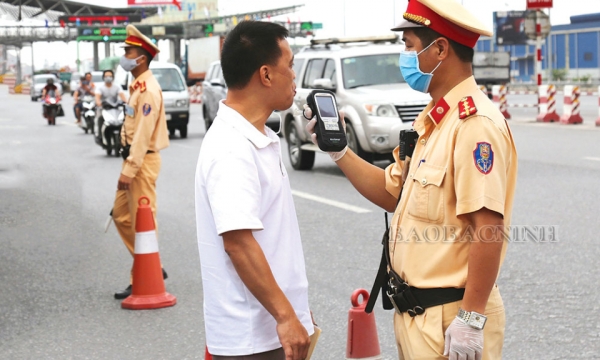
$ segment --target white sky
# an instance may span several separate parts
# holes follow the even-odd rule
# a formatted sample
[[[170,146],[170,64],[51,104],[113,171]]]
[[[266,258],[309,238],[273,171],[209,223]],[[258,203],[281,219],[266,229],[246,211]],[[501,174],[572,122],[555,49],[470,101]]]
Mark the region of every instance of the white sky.
[[[317,31],[317,37],[372,35],[389,33],[389,29],[401,18],[407,4],[407,0],[219,0],[220,15],[225,15],[248,11],[278,8],[293,5],[306,4],[298,13],[289,15],[291,21],[310,21],[323,23],[323,30]],[[462,0],[463,5],[492,29],[492,17],[494,11],[525,10],[527,0]],[[570,16],[582,14],[600,13],[600,0],[554,0],[554,7],[551,11],[551,21],[553,25],[570,23]],[[64,64],[74,64],[77,52],[75,44],[54,43],[50,44],[38,43],[34,49],[36,53],[36,68],[43,66],[45,57],[50,63],[57,62]],[[79,2],[106,6],[119,7],[127,7],[127,0],[88,0]],[[83,42],[80,46],[80,55],[82,59],[90,58],[92,54],[92,44]],[[165,54],[161,60],[167,60],[168,46],[167,42],[162,42],[158,45]],[[22,60],[29,63],[31,58],[29,48],[23,48]],[[99,54],[103,57],[103,46]],[[44,52],[44,58],[37,55]],[[282,20],[286,20],[288,16],[284,15]]]

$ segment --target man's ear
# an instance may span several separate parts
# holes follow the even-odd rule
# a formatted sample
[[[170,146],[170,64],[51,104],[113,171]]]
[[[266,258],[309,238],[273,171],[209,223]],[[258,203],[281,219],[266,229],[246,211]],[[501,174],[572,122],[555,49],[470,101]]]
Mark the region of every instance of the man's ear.
[[[448,40],[448,39],[442,37],[437,39],[434,45],[438,54],[438,60],[441,61],[445,60],[448,56],[449,54],[450,44]]]
[[[259,70],[259,75],[262,85],[269,87],[271,87],[271,73],[269,68],[267,65],[263,65]]]

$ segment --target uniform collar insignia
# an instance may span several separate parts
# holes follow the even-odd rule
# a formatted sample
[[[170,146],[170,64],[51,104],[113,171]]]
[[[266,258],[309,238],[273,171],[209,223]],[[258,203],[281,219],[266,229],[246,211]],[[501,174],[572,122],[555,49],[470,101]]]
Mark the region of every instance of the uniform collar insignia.
[[[436,125],[436,126],[440,124],[443,119],[448,112],[450,108],[450,107],[444,98],[441,98],[432,108],[429,113],[430,116]]]

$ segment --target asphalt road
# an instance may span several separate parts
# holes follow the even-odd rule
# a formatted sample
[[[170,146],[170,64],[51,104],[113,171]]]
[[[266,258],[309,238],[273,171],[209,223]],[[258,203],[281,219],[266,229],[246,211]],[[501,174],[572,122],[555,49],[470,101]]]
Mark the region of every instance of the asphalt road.
[[[158,183],[160,255],[169,276],[166,289],[177,297],[178,304],[171,308],[149,311],[126,311],[111,296],[127,285],[131,260],[113,226],[106,235],[102,230],[113,201],[121,160],[107,157],[91,138],[73,125],[70,96],[63,101],[68,114],[54,127],[45,126],[40,104],[31,103],[26,96],[8,95],[6,86],[0,86],[0,359],[203,359],[204,346],[201,278],[194,223],[194,170],[204,131],[200,107],[194,104],[188,139],[172,138],[171,147],[162,152],[163,168]],[[513,216],[513,225],[558,226],[557,242],[512,242],[498,281],[508,314],[504,352],[504,359],[600,359],[600,288],[596,285],[599,272],[600,194],[600,130],[588,123],[577,126],[535,123],[526,113],[511,123],[519,154],[519,177]],[[345,358],[349,296],[355,288],[371,288],[381,254],[380,239],[384,227],[383,212],[360,197],[326,155],[319,154],[313,172],[295,172],[285,157],[292,186],[303,239],[310,286],[310,304],[323,331],[314,359],[339,359]],[[376,315],[383,359],[397,359],[392,326],[392,312],[384,312],[377,304]],[[313,200],[342,202],[341,208]],[[343,203],[368,211],[357,213]]]

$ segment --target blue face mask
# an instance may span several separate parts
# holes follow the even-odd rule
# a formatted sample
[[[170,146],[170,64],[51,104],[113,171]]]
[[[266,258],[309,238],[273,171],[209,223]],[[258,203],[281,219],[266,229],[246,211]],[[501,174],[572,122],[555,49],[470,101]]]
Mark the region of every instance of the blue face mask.
[[[428,89],[434,72],[441,64],[441,62],[433,69],[431,73],[424,73],[420,70],[418,56],[425,51],[435,43],[435,41],[418,53],[415,51],[402,51],[400,54],[399,62],[401,74],[411,88],[419,92],[428,93]]]

